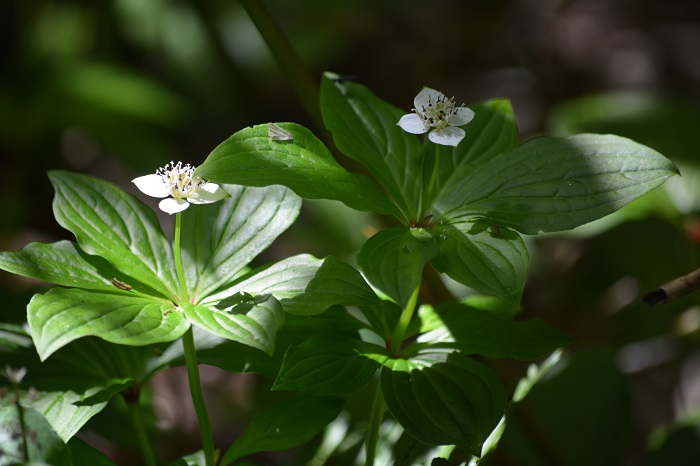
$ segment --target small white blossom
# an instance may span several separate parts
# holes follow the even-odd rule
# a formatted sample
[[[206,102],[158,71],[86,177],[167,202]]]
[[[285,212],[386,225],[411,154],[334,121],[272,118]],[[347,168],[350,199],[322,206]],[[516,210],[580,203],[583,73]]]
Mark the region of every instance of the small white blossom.
[[[453,98],[448,98],[443,94],[433,89],[425,87],[414,99],[414,112],[403,116],[397,124],[406,131],[413,134],[422,134],[433,128],[427,137],[434,143],[444,145],[456,146],[466,135],[465,131],[459,127],[467,124],[474,118],[474,112],[465,106],[457,107]]]
[[[165,198],[159,204],[159,208],[169,214],[181,212],[188,208],[190,204],[206,204],[215,202],[228,196],[225,190],[215,183],[207,182],[200,177],[193,177],[194,167],[189,164],[182,165],[181,161],[176,164],[171,161],[168,165],[157,170],[155,174],[142,176],[132,180],[139,190],[150,197]]]

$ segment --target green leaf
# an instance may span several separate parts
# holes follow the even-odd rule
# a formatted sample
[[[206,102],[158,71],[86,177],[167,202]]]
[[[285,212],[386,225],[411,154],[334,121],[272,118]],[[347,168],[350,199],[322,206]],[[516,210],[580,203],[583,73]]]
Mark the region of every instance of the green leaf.
[[[224,303],[235,293],[245,293],[257,295],[271,295],[278,300],[286,312],[298,315],[312,315],[321,313],[334,304],[347,306],[352,305],[371,305],[380,301],[358,271],[340,260],[330,257],[321,260],[309,255],[304,254],[285,259],[265,268],[253,271],[239,282],[229,288],[222,293],[206,299],[205,303]]]
[[[420,283],[423,268],[428,261],[438,254],[438,244],[431,229],[421,228],[393,228],[381,231],[371,237],[362,247],[357,257],[357,262],[370,283],[396,301],[404,309],[412,294]]]
[[[53,430],[48,422],[38,412],[31,408],[23,407],[21,416],[16,404],[11,404],[0,407],[0,433],[2,433],[2,446],[0,460],[0,464],[4,465],[40,463],[54,466],[71,466],[70,452],[62,440]],[[27,457],[25,455],[25,441]]]
[[[381,373],[381,389],[389,411],[407,432],[420,441],[429,445],[456,445],[473,455],[479,456],[483,443],[503,415],[505,403],[505,391],[499,377],[486,366],[459,354],[435,353],[409,359],[391,359],[386,361]]]
[[[439,205],[457,207],[453,205],[455,201],[454,197],[463,187],[464,181],[477,166],[505,151],[516,148],[519,142],[519,137],[517,125],[510,102],[505,99],[494,99],[481,103],[468,105],[475,113],[474,119],[462,128],[467,132],[465,138],[455,147],[437,145],[425,140],[425,167],[432,170],[435,164],[435,157],[439,156],[438,165],[439,169],[436,176],[435,185],[435,196]]]
[[[277,184],[289,187],[301,197],[309,199],[331,199],[340,201],[355,209],[397,215],[397,209],[373,182],[365,176],[349,172],[339,165],[325,146],[308,129],[293,123],[277,123],[277,125],[293,135],[293,141],[277,141],[269,138],[267,124],[246,128],[236,133],[214,149],[202,165],[196,169],[195,174],[214,182],[252,186],[267,186]]]
[[[56,191],[53,207],[55,216],[60,225],[75,234],[81,249],[87,253],[100,256],[123,274],[156,290],[165,297],[172,299],[177,296],[172,248],[162,232],[154,212],[132,196],[111,184],[88,176],[62,171],[50,171],[49,176]],[[122,281],[129,282],[125,278],[117,277]]]
[[[69,448],[70,448],[73,466],[117,466],[107,456],[81,439],[76,437],[72,439],[68,444]]]
[[[344,402],[338,398],[315,397],[302,395],[292,398],[268,407],[254,418],[241,436],[224,455],[220,462],[220,466],[225,466],[244,456],[263,451],[276,451],[290,449],[307,443],[327,425],[336,418],[343,408]]]
[[[181,312],[177,312],[174,305],[150,298],[76,289],[54,288],[46,293],[34,295],[28,306],[28,322],[34,342],[41,359],[45,359],[58,349],[78,338],[90,335],[97,336],[110,342],[126,345],[144,345],[175,340],[183,334],[189,326]]]
[[[519,234],[504,227],[496,227],[483,221],[436,225],[434,230],[438,240],[439,254],[430,261],[436,269],[453,279],[479,292],[494,295],[508,302],[516,305],[520,302],[529,267],[529,256],[527,248]]]
[[[296,220],[302,202],[292,191],[280,186],[265,188],[247,188],[239,186],[224,186],[231,197],[209,205],[198,205],[184,212],[182,222],[182,255],[190,297],[194,302],[198,302],[232,282],[245,266],[264,250]]]
[[[192,323],[218,336],[244,344],[261,350],[270,355],[274,354],[275,338],[279,330],[284,324],[284,314],[280,305],[277,300],[271,297],[254,298],[247,302],[243,301],[227,308],[223,306],[213,307],[186,303],[182,305],[186,316]]]
[[[572,338],[537,318],[526,321],[517,321],[512,318],[490,310],[472,307],[462,304],[445,304],[432,307],[423,305],[419,310],[419,316],[422,322],[421,330],[422,334],[408,351],[417,351],[417,348],[457,348],[464,354],[477,354],[491,358],[509,358],[527,360],[538,358],[572,342]]]
[[[293,390],[315,395],[349,395],[361,389],[372,377],[389,355],[385,348],[356,339],[341,339],[319,336],[287,350],[282,366],[273,386],[273,390]]]
[[[494,225],[512,228],[526,234],[567,230],[602,217],[611,213],[656,187],[678,172],[676,167],[658,152],[627,139],[611,135],[583,134],[560,139],[550,138],[537,138],[515,149],[500,154],[480,164],[462,181],[462,189],[456,190],[450,203],[438,199],[435,208],[444,218],[469,217],[485,217]]]
[[[87,255],[75,243],[63,240],[52,244],[38,243],[31,243],[19,251],[15,252],[0,252],[0,268],[9,272],[46,281],[57,285],[107,291],[114,291],[118,290],[111,283],[111,279],[122,275],[101,257]]]
[[[417,137],[402,130],[397,124],[402,115],[408,113],[397,108],[376,97],[368,88],[357,83],[338,81],[338,76],[333,73],[324,73],[321,84],[321,109],[325,125],[333,134],[334,142],[341,152],[365,165],[409,220],[416,218],[422,192],[423,149]]]

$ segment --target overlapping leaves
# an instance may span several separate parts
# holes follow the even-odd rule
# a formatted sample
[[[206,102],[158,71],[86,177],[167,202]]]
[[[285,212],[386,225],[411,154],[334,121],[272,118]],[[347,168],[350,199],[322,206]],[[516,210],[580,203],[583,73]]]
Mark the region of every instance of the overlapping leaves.
[[[190,209],[183,214],[182,251],[190,300],[182,303],[179,294],[171,245],[163,233],[152,210],[114,185],[83,175],[57,171],[49,174],[56,191],[54,211],[60,224],[75,234],[78,243],[63,241],[52,244],[32,243],[19,252],[0,252],[0,268],[71,288],[58,288],[34,296],[28,307],[28,320],[37,350],[43,359],[75,339],[92,334],[118,344],[141,345],[176,340],[194,323],[217,335],[272,354],[275,336],[284,321],[283,306],[286,301],[296,313],[315,314],[334,304],[366,304],[376,299],[358,272],[340,261],[322,261],[305,255],[275,265],[276,274],[243,276],[247,264],[274,241],[297,218],[300,199],[285,187],[258,188],[226,187],[232,195],[219,203]],[[323,290],[333,298],[306,309],[307,298],[298,298],[309,288]],[[244,306],[226,305],[236,293],[243,293],[247,301]],[[286,283],[279,283],[280,274],[287,277]],[[335,270],[331,278],[327,271],[330,266]]]

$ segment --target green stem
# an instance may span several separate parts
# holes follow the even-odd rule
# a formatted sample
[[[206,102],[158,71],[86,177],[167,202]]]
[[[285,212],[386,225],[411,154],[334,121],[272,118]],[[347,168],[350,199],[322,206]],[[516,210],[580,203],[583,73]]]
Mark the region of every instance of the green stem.
[[[430,201],[432,198],[432,194],[435,184],[437,176],[439,166],[440,152],[440,145],[435,144],[435,157],[433,170],[431,176],[428,187],[428,195]]]
[[[154,453],[146,432],[138,394],[135,394],[133,399],[124,397],[127,406],[131,417],[132,423],[146,466],[156,466],[156,462]]]
[[[413,315],[417,301],[420,283],[413,292],[406,307],[402,312],[396,327],[392,335],[390,346],[390,353],[393,355],[397,354],[400,349],[405,336],[406,331],[409,325]]]
[[[189,301],[183,266],[182,264],[180,240],[181,226],[181,213],[176,213],[174,236],[174,251],[176,271],[179,280],[180,290],[180,299],[183,303]]]
[[[261,0],[241,0],[241,4],[249,16],[269,48],[271,53],[299,97],[305,109],[319,129],[325,128],[320,111],[318,85],[312,77],[282,30],[272,17]]]
[[[367,435],[366,442],[366,457],[365,466],[373,466],[375,459],[380,430],[383,419],[385,405],[381,389],[381,385],[378,381],[376,388],[375,394],[371,410]]]
[[[200,382],[197,359],[192,328],[191,326],[185,333],[182,338],[188,377],[192,399],[199,422],[200,431],[206,466],[214,466],[215,462],[214,457],[214,443],[208,413],[204,401]]]

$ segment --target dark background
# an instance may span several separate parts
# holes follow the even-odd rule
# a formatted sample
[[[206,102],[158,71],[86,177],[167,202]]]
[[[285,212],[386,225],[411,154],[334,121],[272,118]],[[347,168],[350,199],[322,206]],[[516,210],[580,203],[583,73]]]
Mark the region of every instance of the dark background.
[[[568,365],[546,383],[515,414],[494,464],[682,464],[699,453],[697,412],[700,406],[699,295],[691,295],[655,309],[641,302],[640,295],[699,266],[700,207],[700,3],[696,0],[516,0],[474,1],[270,0],[266,4],[316,79],[325,70],[353,76],[384,99],[409,112],[414,95],[426,84],[466,104],[500,96],[512,100],[523,141],[541,134],[563,135],[578,132],[617,133],[651,146],[675,162],[684,174],[615,216],[569,234],[527,238],[533,262],[523,304],[524,317],[538,316],[576,337]],[[245,126],[271,121],[296,121],[318,132],[239,3],[220,0],[126,0],[70,1],[6,0],[0,3],[0,250],[15,250],[30,242],[73,238],[54,221],[51,209],[52,190],[45,171],[60,168],[89,173],[114,182],[135,193],[129,181],[175,159],[198,165],[224,139]],[[295,253],[334,254],[351,261],[371,220],[335,203],[306,203],[301,219],[261,261]],[[255,384],[244,376],[230,377],[206,368],[204,380],[224,404],[246,412],[246,388]],[[37,284],[0,272],[3,320],[17,320]],[[171,438],[187,438],[188,422],[165,400],[157,407]],[[510,389],[523,374],[524,366],[507,361],[495,362]],[[155,391],[177,400],[178,373],[161,376]],[[120,449],[98,434],[91,434],[94,442],[117,455]],[[190,432],[192,451],[198,441]]]

